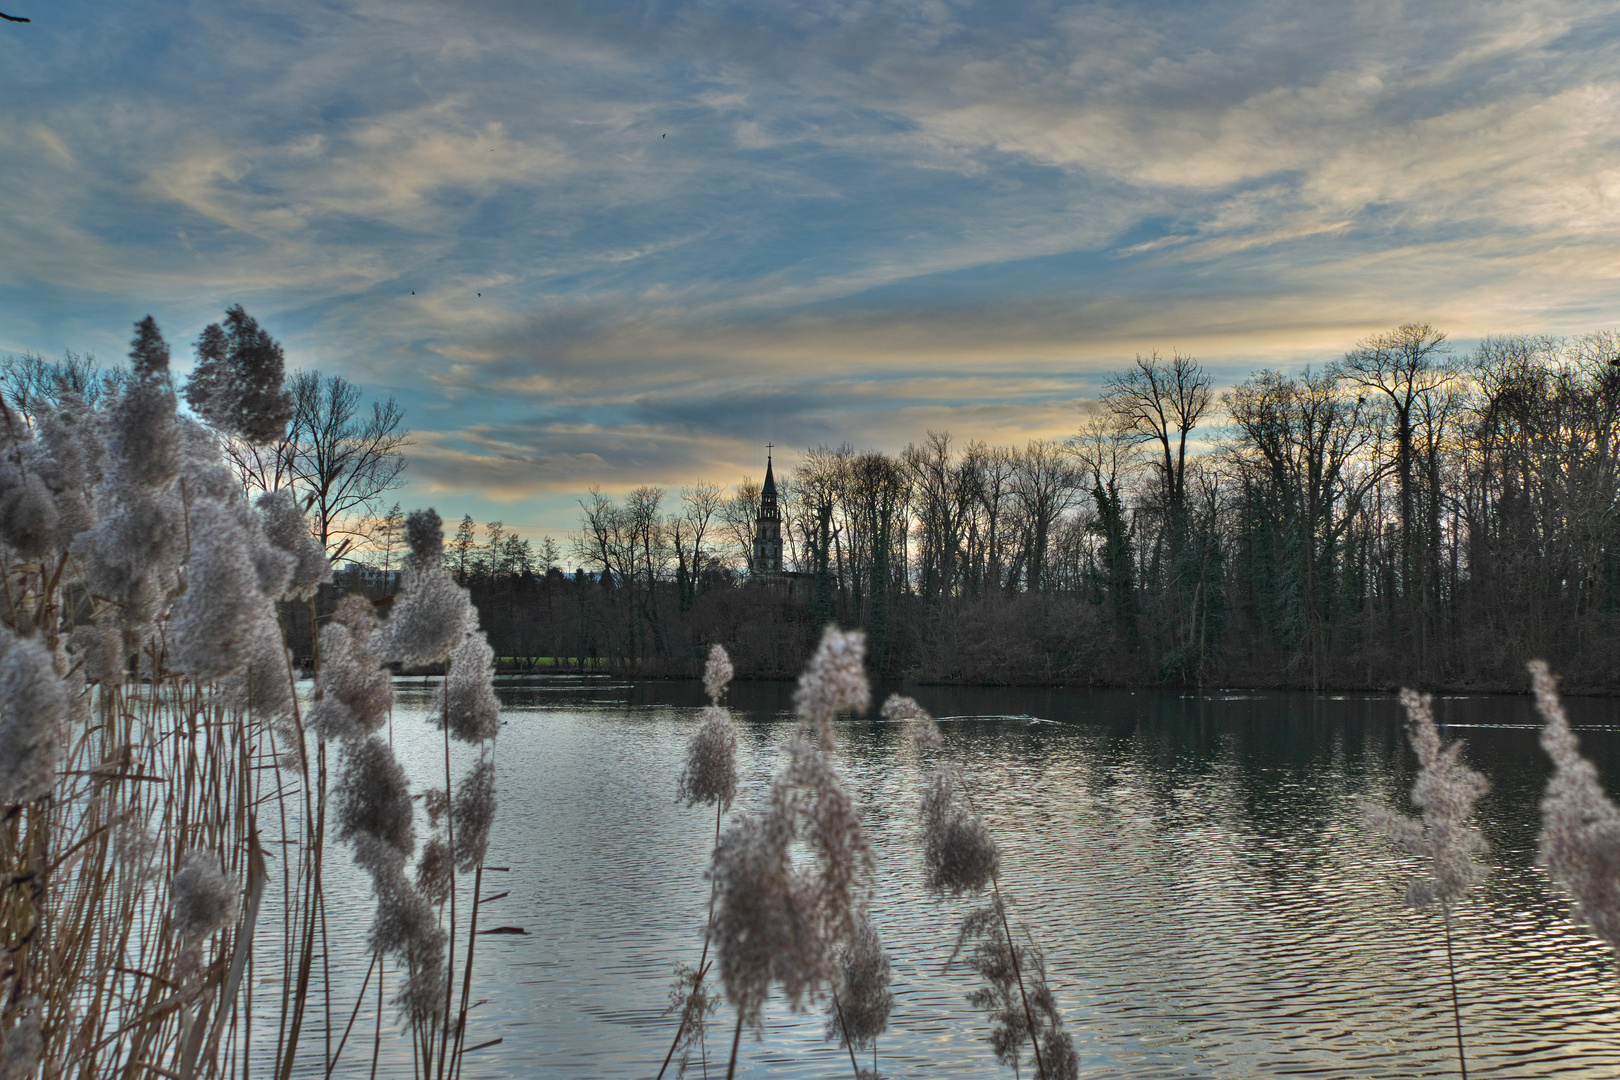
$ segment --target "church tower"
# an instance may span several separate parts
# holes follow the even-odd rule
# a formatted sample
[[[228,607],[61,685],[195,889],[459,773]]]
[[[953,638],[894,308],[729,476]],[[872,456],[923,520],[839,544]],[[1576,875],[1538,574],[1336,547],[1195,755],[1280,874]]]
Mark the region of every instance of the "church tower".
[[[782,570],[782,557],[781,520],[769,451],[773,448],[768,444],[767,470],[761,494],[760,507],[753,545],[753,570],[755,574],[779,574]]]

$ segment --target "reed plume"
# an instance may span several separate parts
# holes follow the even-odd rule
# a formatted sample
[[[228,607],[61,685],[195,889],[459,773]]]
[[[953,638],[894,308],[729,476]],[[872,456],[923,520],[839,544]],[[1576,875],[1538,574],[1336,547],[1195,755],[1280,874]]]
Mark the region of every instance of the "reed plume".
[[[450,809],[455,844],[453,852],[456,870],[468,874],[485,861],[490,831],[497,810],[494,763],[487,758],[481,758],[456,787]]]
[[[41,454],[32,432],[19,416],[0,401],[0,468],[0,541],[20,552],[37,557],[49,549],[56,535],[58,522],[56,504],[41,472]]]
[[[1460,1071],[1466,1080],[1467,1071],[1451,935],[1451,905],[1489,872],[1476,858],[1489,848],[1480,832],[1471,823],[1475,803],[1489,788],[1485,777],[1461,763],[1462,741],[1443,745],[1433,718],[1431,697],[1403,688],[1399,698],[1408,719],[1408,737],[1421,765],[1410,795],[1413,803],[1420,808],[1421,817],[1415,820],[1371,801],[1363,800],[1363,821],[1367,826],[1401,843],[1408,851],[1427,860],[1426,872],[1409,880],[1406,890],[1407,903],[1421,910],[1439,901],[1442,911]]]
[[[26,1080],[35,1075],[40,1063],[44,1044],[40,1021],[42,1003],[37,997],[26,999],[19,1008],[24,1013],[5,1034],[4,1043],[0,1048],[0,1080]]]
[[[278,599],[289,600],[307,600],[314,596],[319,586],[332,578],[332,563],[310,529],[304,513],[298,506],[290,489],[282,488],[264,494],[255,502],[262,519],[265,542],[272,550],[281,552],[291,564],[290,572],[278,590],[266,589]]]
[[[734,674],[734,668],[725,649],[720,644],[713,644],[710,649],[705,665],[703,679],[705,690],[712,703],[718,705],[725,695]]]
[[[408,858],[415,850],[414,813],[408,779],[388,744],[375,735],[345,746],[340,757],[340,768],[332,792],[337,840],[344,842],[363,836],[377,839],[393,847]]]
[[[713,644],[706,660],[702,681],[711,704],[705,708],[700,728],[688,744],[684,768],[677,782],[677,799],[690,807],[699,803],[715,805],[715,849],[719,845],[721,817],[734,798],[738,782],[736,764],[737,732],[728,710],[720,704],[735,671],[723,646]],[[703,953],[696,969],[678,966],[676,982],[670,993],[671,1011],[677,1008],[682,1012],[676,1035],[658,1076],[662,1077],[675,1053],[682,1053],[676,1076],[684,1076],[694,1046],[705,1047],[707,1019],[719,1003],[721,995],[710,993],[704,981],[709,969],[707,957],[713,926],[717,883],[712,882]]]
[[[214,322],[205,328],[196,345],[197,362],[184,390],[187,403],[217,429],[256,444],[270,443],[284,431],[293,414],[293,396],[283,388],[284,360],[281,346],[248,315],[240,304],[230,307],[223,325]]]
[[[253,559],[254,537],[250,530],[251,510],[246,521],[230,501],[205,498],[194,501],[188,512],[188,527],[194,539],[184,569],[184,590],[174,603],[168,619],[171,664],[179,671],[200,682],[215,681],[241,668],[251,655],[256,624],[268,602],[259,586],[259,572]]]
[[[730,806],[735,794],[738,781],[735,758],[737,746],[737,730],[728,710],[721,706],[712,704],[703,710],[703,719],[699,729],[688,744],[685,765],[678,781],[678,799],[688,805],[715,804],[719,812]]]
[[[897,694],[891,694],[882,707],[881,714],[887,722],[904,723],[909,727],[915,752],[920,756],[943,747],[943,740],[937,721],[913,699]]]
[[[55,783],[57,763],[61,749],[61,728],[67,717],[70,691],[58,675],[51,651],[37,638],[16,640],[0,628],[0,710],[0,804],[14,805],[46,798]]]
[[[320,631],[322,665],[316,680],[316,701],[310,706],[305,722],[322,740],[353,740],[379,731],[394,702],[390,674],[370,647],[378,626],[370,603],[362,597],[351,595],[340,601],[330,623]]]
[[[451,653],[449,669],[436,698],[433,713],[437,725],[448,729],[449,735],[459,741],[476,744],[495,737],[500,730],[499,707],[493,691],[494,655],[484,634],[468,631]]]
[[[1595,767],[1579,753],[1579,741],[1571,729],[1557,691],[1557,681],[1543,660],[1529,662],[1536,707],[1544,722],[1540,742],[1555,766],[1542,801],[1541,861],[1575,900],[1574,918],[1585,922],[1595,935],[1620,951],[1620,811],[1607,795]]]
[[[854,803],[827,755],[833,742],[832,721],[841,710],[866,708],[870,699],[863,667],[865,639],[859,631],[844,632],[830,625],[799,682],[794,701],[803,727],[786,746],[786,759],[760,812],[734,821],[719,837],[710,871],[717,898],[711,932],[726,996],[739,1014],[728,1075],[734,1070],[743,1026],[758,1026],[770,988],[778,984],[790,1009],[797,1012],[818,998],[834,976],[837,949],[854,943],[860,913],[868,899],[874,862]],[[802,843],[809,858],[802,864],[792,856],[795,843]]]
[[[967,915],[960,928],[953,959],[972,943],[967,965],[982,977],[985,985],[968,996],[971,1003],[986,1010],[992,1022],[991,1045],[999,1061],[1018,1069],[1024,1043],[1030,1043],[1037,1065],[1037,1077],[1071,1080],[1078,1076],[1078,1059],[1071,1038],[1064,1030],[1054,997],[1047,984],[1044,957],[1026,928],[1020,941],[1007,930],[1008,923],[1003,900],[997,895],[989,904]]]
[[[924,858],[927,887],[934,891],[954,895],[980,891],[994,880],[1000,865],[1000,853],[982,819],[972,811],[959,791],[960,777],[954,769],[942,766],[927,774],[920,811],[924,836]]]
[[[1027,928],[1021,926],[1022,942],[1014,936],[999,881],[1000,853],[981,817],[973,809],[960,770],[951,762],[928,768],[922,762],[945,745],[936,721],[913,699],[893,694],[882,707],[886,720],[908,724],[923,776],[923,795],[919,809],[923,838],[925,879],[929,889],[937,894],[957,896],[991,890],[990,902],[967,914],[959,928],[956,947],[947,966],[972,942],[967,965],[984,980],[985,986],[969,994],[969,1002],[986,1010],[993,1026],[990,1041],[998,1059],[1018,1070],[1024,1044],[1028,1042],[1039,1080],[1071,1080],[1078,1075],[1078,1057],[1046,981],[1044,957]]]
[[[95,405],[62,386],[33,405],[31,419],[0,401],[0,563],[7,589],[0,611],[0,835],[0,927],[8,960],[0,1078],[33,1075],[45,1062],[51,1076],[264,1074],[284,1080],[298,1067],[332,1073],[343,1041],[317,1065],[303,1015],[324,993],[325,845],[341,835],[378,892],[372,945],[410,968],[396,1000],[425,1049],[438,1039],[438,1062],[417,1056],[418,1070],[449,1077],[458,1064],[474,940],[460,972],[448,960],[452,939],[408,873],[415,837],[408,779],[376,732],[393,698],[381,654],[397,641],[432,663],[459,649],[448,734],[486,741],[496,727],[487,651],[464,591],[445,587],[436,514],[413,515],[411,581],[421,587],[400,602],[408,617],[379,626],[369,603],[350,597],[319,636],[331,662],[317,665],[316,709],[302,719],[275,602],[310,599],[332,569],[297,500],[285,489],[251,502],[223,456],[222,429],[235,440],[273,435],[284,403],[271,339],[242,321],[239,354],[207,376],[201,410],[217,427],[177,415],[166,342],[150,317],[136,326],[129,375]],[[449,808],[465,866],[483,859],[495,811],[493,767],[487,746]],[[254,941],[262,910],[274,907],[282,942]],[[448,977],[464,974],[462,1018],[452,1032]],[[338,743],[336,783],[326,786],[327,740]],[[279,852],[260,841],[280,821]],[[281,888],[268,888],[273,857]]]
[[[662,1077],[673,1059],[677,1067],[677,1080],[685,1076],[695,1053],[701,1056],[706,1073],[706,1050],[707,1020],[720,1004],[720,994],[712,993],[704,978],[708,972],[706,964],[694,969],[682,963],[676,967],[676,979],[669,993],[669,1003],[664,1015],[679,1012],[680,1018],[675,1038],[658,1075]]]
[[[233,920],[237,912],[238,889],[224,874],[218,856],[211,852],[193,849],[181,859],[171,884],[171,927],[185,949],[189,949],[223,928]]]
[[[396,595],[391,615],[384,625],[379,651],[385,658],[410,667],[440,662],[476,628],[476,616],[467,590],[456,584],[441,567],[407,566],[402,574],[400,592]]]
[[[1408,718],[1408,736],[1421,766],[1411,792],[1411,800],[1422,811],[1419,819],[1410,818],[1373,802],[1364,803],[1363,820],[1369,827],[1401,843],[1407,850],[1428,860],[1425,872],[1407,884],[1407,902],[1419,910],[1438,902],[1449,904],[1486,876],[1488,870],[1475,858],[1489,849],[1481,833],[1471,823],[1475,802],[1489,789],[1485,777],[1461,763],[1462,741],[1443,746],[1433,718],[1431,697],[1404,689],[1399,698]]]
[[[814,729],[819,740],[830,747],[832,738],[831,722],[841,711],[864,712],[870,705],[870,690],[864,668],[866,641],[863,631],[842,631],[830,624],[797,683],[794,699],[796,713],[804,724]]]
[[[857,1078],[867,1075],[856,1063],[853,1052],[870,1048],[873,1052],[873,1067],[869,1075],[877,1076],[876,1045],[878,1037],[886,1031],[894,1000],[890,985],[890,962],[868,913],[863,910],[858,914],[853,939],[839,948],[836,955],[835,980],[826,1027],[826,1036],[848,1049]]]

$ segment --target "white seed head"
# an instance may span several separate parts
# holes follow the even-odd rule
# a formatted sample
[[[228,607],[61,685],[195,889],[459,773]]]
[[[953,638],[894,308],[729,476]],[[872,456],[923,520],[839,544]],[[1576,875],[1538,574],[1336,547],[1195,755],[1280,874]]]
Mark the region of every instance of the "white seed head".
[[[851,940],[855,931],[855,921],[873,870],[873,859],[857,808],[822,746],[796,737],[787,744],[788,761],[773,783],[771,798],[774,813],[791,817],[815,858],[816,872],[811,879],[811,895],[816,919],[829,944]]]
[[[968,808],[959,791],[959,779],[952,769],[941,768],[933,771],[926,779],[920,815],[923,823],[925,868],[928,887],[937,892],[955,895],[977,891],[990,884],[999,867],[999,851],[982,819]]]
[[[415,847],[414,814],[408,779],[387,743],[375,736],[344,747],[337,778],[332,791],[338,841],[348,841],[363,834],[385,841],[408,857]]]
[[[405,538],[410,560],[419,568],[431,568],[441,566],[443,559],[443,523],[434,509],[430,508],[426,510],[414,511],[407,516],[405,524]]]
[[[23,1000],[21,1007],[24,1013],[5,1035],[4,1045],[0,1049],[0,1080],[27,1080],[37,1074],[44,1047],[40,1018],[43,1007],[38,997]]]
[[[212,852],[195,849],[182,858],[171,885],[171,927],[186,949],[198,943],[229,923],[235,917],[237,906],[237,888],[224,876],[218,856]]]
[[[264,605],[254,623],[247,662],[221,683],[223,701],[261,721],[274,724],[291,717],[296,707],[289,675],[288,661],[279,621],[268,605]]]
[[[727,827],[716,848],[711,873],[716,892],[715,917],[710,931],[726,996],[746,1023],[757,1025],[772,982],[781,983],[790,1005],[798,1008],[825,976],[829,963],[827,948],[812,917],[813,903],[810,886],[794,865],[788,850],[794,835],[791,822],[771,813],[747,817]]]
[[[314,596],[320,584],[331,581],[332,575],[331,563],[320,543],[313,535],[303,511],[297,506],[290,489],[283,488],[263,494],[256,503],[261,516],[264,537],[268,544],[291,558],[293,570],[278,599],[306,600]]]
[[[108,687],[121,686],[125,679],[127,655],[124,651],[123,635],[108,616],[96,621],[75,626],[68,636],[68,648],[75,661],[82,665],[81,672],[87,681]]]
[[[259,589],[258,573],[253,561],[254,538],[232,505],[211,499],[201,499],[191,504],[189,516],[191,546],[184,572],[185,590],[173,605],[168,622],[171,661],[177,669],[200,683],[218,680],[249,661],[257,623],[266,615],[267,599]]]
[[[126,381],[104,416],[106,455],[104,465],[106,479],[116,490],[128,493],[137,488],[154,489],[165,486],[177,476],[182,463],[182,446],[176,411],[177,400],[167,380],[167,357],[149,351],[146,358],[154,362],[144,366],[141,360],[136,361],[137,375]]]
[[[733,677],[734,671],[726,650],[720,644],[714,644],[711,648],[705,666],[703,678],[705,690],[713,703],[718,704],[724,695]]]
[[[416,870],[416,884],[418,889],[429,902],[436,905],[444,903],[448,898],[452,882],[452,859],[448,845],[443,837],[434,836],[424,845],[418,860]]]
[[[452,737],[464,742],[477,743],[497,737],[500,728],[499,705],[494,693],[493,682],[494,671],[493,652],[482,632],[475,630],[464,637],[451,656],[449,672],[437,695],[433,714],[436,724],[442,728],[447,724]]]
[[[346,597],[331,622],[320,631],[322,667],[317,679],[319,698],[310,708],[305,718],[306,724],[322,739],[352,740],[377,731],[385,721],[393,701],[390,673],[369,648],[375,621],[370,614],[371,608],[362,598]],[[362,611],[358,611],[350,600],[357,600]]]
[[[737,730],[728,710],[718,705],[710,705],[704,709],[702,723],[688,744],[685,765],[678,782],[678,799],[688,805],[718,803],[722,809],[729,807],[735,795],[738,779],[736,766]]]
[[[829,624],[819,645],[799,679],[794,701],[797,714],[806,724],[817,728],[823,741],[831,742],[830,723],[838,713],[846,711],[864,712],[870,704],[870,690],[864,670],[865,636],[861,630],[842,631]]]
[[[114,489],[109,479],[98,496],[102,515],[95,527],[77,536],[71,551],[85,560],[85,585],[94,594],[107,597],[119,606],[119,618],[124,630],[142,638],[178,584],[179,569],[185,557],[186,521],[182,504],[174,489]]]
[[[451,812],[457,869],[465,873],[473,871],[485,859],[490,831],[497,810],[494,764],[487,757],[480,760],[456,788],[451,805]]]
[[[58,676],[50,650],[39,639],[10,639],[10,631],[0,627],[0,634],[9,638],[9,646],[0,657],[0,804],[17,804],[45,798],[54,786],[63,724],[70,703],[66,683]]]
[[[903,722],[909,724],[914,747],[919,754],[929,750],[938,749],[944,745],[937,722],[914,699],[896,694],[891,694],[882,707],[882,714],[886,721],[893,723]]]
[[[837,995],[835,1007],[830,1010],[826,1029],[827,1037],[858,1049],[868,1049],[886,1029],[894,1000],[890,987],[890,963],[868,912],[863,910],[858,914],[854,939],[838,950],[836,961]]]
[[[387,659],[411,666],[435,663],[443,659],[476,628],[476,616],[467,590],[456,584],[440,566],[410,568],[402,575],[401,590],[392,606],[392,612],[381,630],[382,644],[378,651]]]
[[[1583,757],[1557,692],[1557,682],[1544,661],[1536,660],[1529,664],[1537,708],[1545,723],[1540,741],[1555,766],[1542,800],[1541,860],[1577,903],[1576,917],[1585,921],[1596,935],[1620,951],[1620,811],[1608,796],[1595,767]]]
[[[446,936],[428,899],[412,885],[404,870],[405,856],[397,847],[371,834],[360,834],[355,841],[355,862],[372,874],[378,907],[368,938],[373,950],[398,957],[408,964],[409,977],[393,1001],[407,1018],[417,1023],[429,1023],[444,1005]]]
[[[21,428],[21,437],[7,441],[0,438],[0,542],[27,557],[40,557],[59,546],[57,504],[40,468],[42,456],[26,428]],[[5,420],[12,415],[7,408]]]
[[[1427,873],[1408,886],[1408,901],[1419,908],[1437,900],[1452,901],[1486,876],[1487,868],[1475,859],[1488,849],[1482,834],[1470,823],[1475,803],[1489,788],[1485,777],[1461,763],[1462,742],[1443,745],[1433,718],[1431,697],[1404,689],[1399,698],[1407,714],[1409,738],[1421,766],[1411,792],[1412,801],[1421,811],[1421,823],[1369,802],[1363,802],[1363,823],[1397,841],[1411,851],[1428,859]]]

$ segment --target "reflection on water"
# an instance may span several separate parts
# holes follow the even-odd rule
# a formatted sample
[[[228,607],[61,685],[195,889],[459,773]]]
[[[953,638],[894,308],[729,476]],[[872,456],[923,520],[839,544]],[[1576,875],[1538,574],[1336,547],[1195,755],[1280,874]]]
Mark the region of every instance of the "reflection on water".
[[[1355,799],[1365,793],[1403,805],[1413,766],[1392,698],[1350,696],[920,689],[916,697],[941,718],[948,753],[961,763],[1004,854],[1005,889],[1039,942],[1086,1077],[1454,1076],[1455,1057],[1439,915],[1406,911],[1400,900],[1412,860],[1360,828]],[[500,1036],[504,1042],[467,1058],[466,1077],[623,1077],[655,1074],[674,1030],[664,1011],[676,963],[696,963],[708,891],[702,876],[714,827],[713,813],[674,805],[675,778],[701,702],[697,685],[587,682],[502,685],[505,724],[499,741],[500,813],[489,857],[508,896],[483,918],[527,927],[531,936],[481,938],[470,1045]],[[1569,925],[1534,861],[1539,793],[1547,772],[1528,698],[1474,698],[1438,701],[1437,716],[1470,742],[1469,760],[1494,782],[1479,810],[1498,870],[1457,911],[1456,944],[1471,1072],[1480,1076],[1620,1075],[1620,977],[1609,951]],[[985,1020],[965,1003],[971,976],[946,966],[965,902],[939,902],[924,893],[916,835],[917,765],[903,732],[878,721],[842,724],[839,766],[859,801],[879,863],[874,918],[892,956],[896,1007],[878,1059],[884,1076],[979,1077],[995,1073]],[[762,1042],[745,1036],[740,1076],[848,1077],[849,1059],[821,1039],[821,1017],[795,1015],[771,1006]],[[790,725],[786,684],[736,686],[743,810],[762,795]],[[442,770],[442,743],[421,717],[429,692],[402,680],[394,723],[396,747],[419,784]],[[1620,762],[1620,709],[1614,701],[1571,701],[1585,750],[1609,777]],[[332,917],[359,935],[369,917],[363,878],[336,873]],[[724,1066],[728,1039],[709,1051]]]

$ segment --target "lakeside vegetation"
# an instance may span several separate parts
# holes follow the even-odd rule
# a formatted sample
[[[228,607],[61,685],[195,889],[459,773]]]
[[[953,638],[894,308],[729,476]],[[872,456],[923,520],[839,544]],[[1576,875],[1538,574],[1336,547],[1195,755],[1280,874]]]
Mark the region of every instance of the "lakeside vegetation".
[[[0,1077],[201,1077],[334,1069],[363,1055],[375,1076],[385,1028],[406,1035],[415,1076],[455,1077],[466,1052],[482,874],[495,808],[494,740],[499,728],[491,656],[467,593],[444,571],[442,525],[430,509],[403,519],[404,562],[396,596],[381,608],[351,594],[326,613],[314,603],[349,540],[350,512],[397,476],[398,410],[380,406],[356,422],[357,393],[343,381],[304,374],[284,390],[281,348],[238,306],[197,341],[198,363],[182,392],[195,415],[180,412],[166,344],[150,316],[137,326],[128,369],[105,371],[76,359],[50,366],[31,358],[5,366],[0,422],[0,870],[0,945]],[[392,752],[390,665],[446,665],[432,720],[444,732],[444,773],[412,781]],[[328,940],[349,928],[327,924],[325,876],[341,850],[370,877],[375,907],[365,946],[371,963],[355,997],[340,996],[352,972],[333,971]],[[284,637],[289,625],[317,635],[314,686],[303,694]],[[281,444],[296,473],[254,473],[245,466]],[[471,771],[452,777],[450,739],[472,747]],[[414,799],[424,800],[430,836],[418,846]]]

